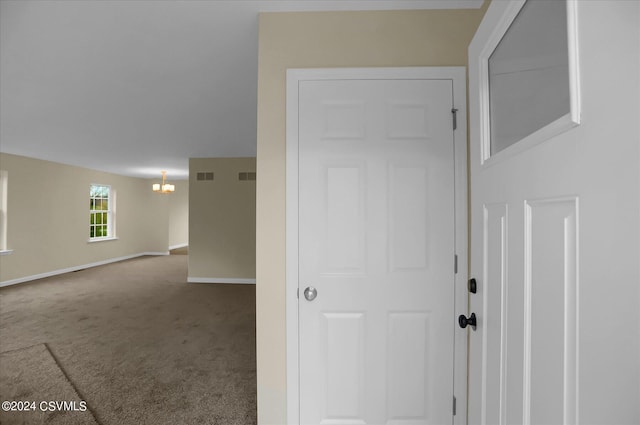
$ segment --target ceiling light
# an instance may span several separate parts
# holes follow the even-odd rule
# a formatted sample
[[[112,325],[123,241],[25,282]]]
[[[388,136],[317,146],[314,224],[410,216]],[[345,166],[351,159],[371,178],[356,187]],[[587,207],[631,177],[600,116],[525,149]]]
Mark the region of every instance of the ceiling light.
[[[162,183],[160,184],[157,183],[152,186],[154,192],[157,192],[165,194],[167,193],[171,193],[175,191],[175,185],[166,183],[166,171],[162,171]]]

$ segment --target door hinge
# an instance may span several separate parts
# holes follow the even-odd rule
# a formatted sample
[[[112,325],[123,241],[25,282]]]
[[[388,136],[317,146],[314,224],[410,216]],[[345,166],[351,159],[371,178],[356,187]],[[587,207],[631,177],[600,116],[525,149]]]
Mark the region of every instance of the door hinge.
[[[456,130],[457,128],[457,113],[458,109],[456,108],[452,108],[451,111],[453,118],[453,130]]]
[[[453,403],[452,407],[453,415],[455,416],[457,412],[456,399],[456,398],[457,397],[453,396]]]
[[[455,255],[454,256],[454,274],[457,274],[458,272],[458,258],[457,254]]]

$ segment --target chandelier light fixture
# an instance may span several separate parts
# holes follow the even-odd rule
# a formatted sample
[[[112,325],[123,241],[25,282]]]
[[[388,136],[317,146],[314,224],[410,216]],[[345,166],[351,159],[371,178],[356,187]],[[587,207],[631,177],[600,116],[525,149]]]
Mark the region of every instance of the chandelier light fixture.
[[[161,184],[155,183],[152,187],[154,192],[157,192],[165,194],[174,192],[175,190],[175,185],[166,183],[166,171],[163,170],[161,173],[162,173],[162,182]]]

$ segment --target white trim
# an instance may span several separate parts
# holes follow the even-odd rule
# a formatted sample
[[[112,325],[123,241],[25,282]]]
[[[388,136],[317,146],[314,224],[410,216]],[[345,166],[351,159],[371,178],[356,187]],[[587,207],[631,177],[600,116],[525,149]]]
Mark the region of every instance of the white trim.
[[[89,238],[87,241],[87,243],[93,243],[97,242],[110,241],[117,240],[120,238],[116,237],[103,237],[99,238]]]
[[[530,425],[531,413],[531,352],[532,308],[532,218],[531,203],[525,200],[524,205],[525,210],[524,225],[525,234],[524,235],[524,333],[523,366],[523,410],[522,425]]]
[[[457,128],[454,132],[455,201],[455,250],[458,257],[458,268],[455,277],[455,289],[454,293],[455,301],[454,327],[456,330],[454,336],[454,391],[457,411],[453,421],[454,424],[466,424],[467,410],[467,353],[468,333],[458,328],[455,319],[461,314],[468,315],[468,211],[467,198],[468,194],[467,177],[467,158],[468,154],[467,137],[467,76],[465,67],[451,68],[450,73],[453,85],[453,101],[457,110]]]
[[[299,144],[298,139],[299,119],[298,115],[299,83],[304,79],[312,79],[309,75],[314,70],[306,70],[288,69],[286,75],[286,136],[285,140],[286,188],[285,248],[286,252],[285,289],[286,327],[286,423],[290,425],[299,424],[300,413],[299,404],[299,367],[298,290],[299,263],[298,250],[298,206],[299,202],[298,189],[298,160]]]
[[[168,255],[168,252],[164,253],[160,252],[144,252],[126,256],[118,257],[100,261],[87,264],[74,266],[67,268],[23,277],[0,282],[0,287],[3,287],[54,276],[67,273],[85,269],[95,267],[112,263],[126,260],[143,256],[155,256]]]
[[[409,68],[348,68],[326,69],[287,69],[286,90],[286,282],[285,286],[286,324],[287,424],[299,424],[299,415],[298,300],[297,296],[298,284],[298,99],[299,82],[307,80],[361,79],[444,79],[453,81],[453,102],[458,111],[457,121],[458,127],[454,134],[455,176],[455,247],[458,258],[458,272],[455,276],[455,315],[451,319],[453,328],[457,315],[467,313],[468,306],[467,283],[467,135],[466,76],[464,67],[413,67]],[[456,330],[454,337],[454,393],[457,399],[457,414],[453,418],[453,424],[466,424],[467,362],[467,332]]]
[[[233,284],[256,284],[256,278],[216,278],[194,277],[188,277],[187,280],[188,283],[210,283]]]
[[[169,246],[168,249],[171,250],[187,247],[189,246],[188,241],[187,243],[183,243]]]
[[[259,12],[320,12],[329,10],[332,11],[373,11],[402,10],[426,10],[449,9],[477,9],[481,8],[483,4],[483,0],[397,0],[391,1],[369,0],[362,0],[347,2],[340,0],[324,0],[319,2],[315,1],[292,1],[286,2],[286,6],[281,5],[284,2],[269,2],[271,1],[258,2]]]
[[[0,256],[5,255],[9,255],[13,253],[13,250],[11,249],[2,249],[4,250],[0,250]]]
[[[581,123],[581,105],[579,56],[578,21],[577,0],[567,0],[567,30],[568,52],[570,95],[570,118],[575,127]]]
[[[159,251],[155,252],[145,252],[139,255],[142,256],[146,256],[144,255],[151,256],[169,256],[171,252],[167,251]]]
[[[0,170],[0,248],[1,252],[12,251],[7,249],[8,243],[7,244],[8,220],[8,215],[7,211],[8,207],[8,170]]]

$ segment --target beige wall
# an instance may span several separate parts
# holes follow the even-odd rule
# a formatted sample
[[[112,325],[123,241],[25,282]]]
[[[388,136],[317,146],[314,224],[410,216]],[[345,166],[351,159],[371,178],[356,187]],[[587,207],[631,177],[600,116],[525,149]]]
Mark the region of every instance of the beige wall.
[[[198,282],[205,282],[218,279],[255,279],[255,229],[256,221],[255,200],[256,186],[255,181],[238,181],[238,172],[256,171],[256,158],[193,158],[189,160],[190,169],[189,192],[189,281]],[[214,181],[196,181],[196,172],[210,172],[214,172]]]
[[[258,423],[263,424],[282,424],[286,422],[285,317],[285,76],[286,68],[339,67],[436,66],[466,66],[468,45],[486,9],[486,5],[482,10],[453,10],[365,12],[277,13],[261,14],[259,22],[258,116],[257,167],[259,178],[257,185],[257,347]]]
[[[170,183],[175,185],[175,192],[169,196],[169,248],[172,249],[176,247],[188,245],[189,236],[188,232],[189,226],[189,218],[188,214],[189,208],[189,183],[187,179],[182,181],[170,181]]]
[[[0,154],[0,169],[8,171],[7,228],[8,248],[15,251],[10,255],[0,256],[0,282],[4,282],[146,252],[166,252],[168,245],[168,212],[166,198],[152,192],[150,180],[121,176],[83,168],[7,154]],[[116,240],[89,243],[89,188],[92,183],[110,185],[116,194]]]

